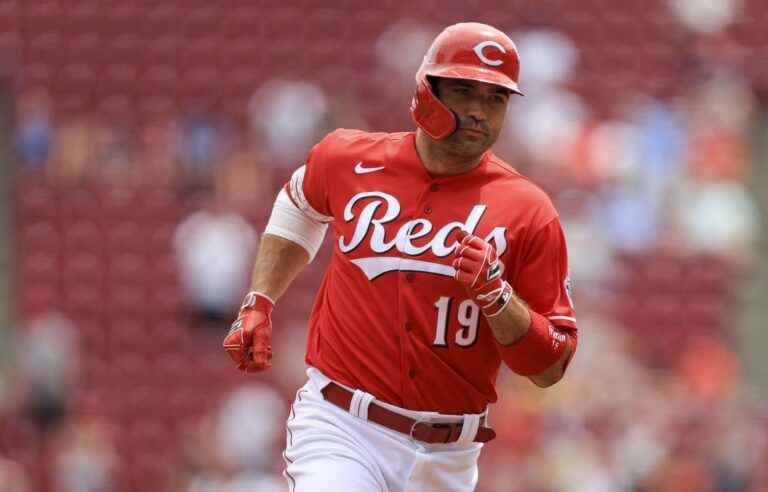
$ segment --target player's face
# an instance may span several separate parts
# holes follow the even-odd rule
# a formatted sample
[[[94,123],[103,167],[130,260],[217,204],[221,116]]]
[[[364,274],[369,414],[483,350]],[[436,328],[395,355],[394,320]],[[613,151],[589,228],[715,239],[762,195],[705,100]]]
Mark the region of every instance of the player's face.
[[[502,87],[473,80],[442,78],[437,78],[437,89],[440,100],[458,115],[459,121],[459,126],[456,132],[441,142],[445,145],[450,152],[466,157],[478,156],[490,148],[496,141],[502,128],[510,96],[510,92]]]

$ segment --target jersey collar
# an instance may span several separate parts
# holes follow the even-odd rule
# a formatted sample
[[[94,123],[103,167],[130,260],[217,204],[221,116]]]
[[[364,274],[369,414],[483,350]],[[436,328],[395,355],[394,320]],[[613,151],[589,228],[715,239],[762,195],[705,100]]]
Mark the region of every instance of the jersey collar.
[[[491,151],[486,151],[483,155],[478,165],[470,170],[460,174],[444,176],[440,175],[433,175],[428,172],[416,150],[415,141],[415,132],[409,132],[403,140],[397,156],[401,160],[408,165],[414,167],[419,174],[428,182],[449,182],[457,179],[464,180],[476,177],[485,173],[488,162],[493,155]]]

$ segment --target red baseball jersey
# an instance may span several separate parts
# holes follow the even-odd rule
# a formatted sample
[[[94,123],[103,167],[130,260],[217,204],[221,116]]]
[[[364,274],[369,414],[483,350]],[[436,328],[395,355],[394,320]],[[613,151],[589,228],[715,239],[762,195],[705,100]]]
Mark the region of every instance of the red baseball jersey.
[[[453,414],[478,413],[497,398],[494,385],[501,363],[509,354],[495,339],[481,311],[455,279],[451,264],[457,246],[456,231],[463,229],[489,241],[498,251],[504,274],[516,293],[534,310],[571,335],[576,336],[576,321],[569,290],[566,242],[554,207],[545,193],[489,151],[472,171],[452,176],[431,176],[416,153],[414,133],[369,133],[353,130],[336,130],[312,148],[305,165],[296,170],[286,188],[295,204],[311,217],[332,224],[335,247],[310,317],[306,362],[340,383],[372,393],[379,399],[409,409]]]

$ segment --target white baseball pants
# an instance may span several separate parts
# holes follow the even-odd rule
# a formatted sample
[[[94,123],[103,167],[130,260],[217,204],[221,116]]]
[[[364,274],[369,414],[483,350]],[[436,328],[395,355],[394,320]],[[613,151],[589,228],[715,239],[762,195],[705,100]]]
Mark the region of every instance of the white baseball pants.
[[[284,473],[291,492],[463,492],[474,491],[478,477],[477,461],[482,447],[481,443],[429,444],[413,440],[408,436],[355,416],[324,400],[321,390],[331,381],[313,367],[307,371],[310,379],[298,392],[287,421],[287,444],[284,454],[286,468]],[[459,422],[463,416],[448,416],[427,412],[415,412],[384,404],[387,408],[415,419],[445,422]],[[363,401],[372,401],[372,395],[365,394]]]

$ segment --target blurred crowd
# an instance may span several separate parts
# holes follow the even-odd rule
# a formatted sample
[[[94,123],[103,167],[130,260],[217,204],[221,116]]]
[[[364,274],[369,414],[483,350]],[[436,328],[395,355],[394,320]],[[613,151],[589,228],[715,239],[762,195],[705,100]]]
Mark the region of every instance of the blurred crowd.
[[[756,151],[768,139],[766,90],[749,73],[747,50],[724,34],[738,17],[739,1],[669,1],[667,8],[690,43],[682,48],[684,83],[674,88],[649,82],[647,90],[622,91],[607,82],[598,100],[570,84],[584,59],[578,43],[562,31],[550,27],[509,28],[521,51],[524,98],[514,99],[495,152],[551,193],[566,230],[581,335],[579,351],[565,380],[545,392],[504,370],[499,381],[501,400],[491,408],[491,423],[500,437],[484,449],[478,492],[768,491],[768,403],[747,377],[739,347],[738,290],[759,261],[765,200],[754,170],[764,165]],[[276,308],[275,366],[268,376],[239,379],[217,346],[249,281],[251,263],[275,193],[317,139],[335,127],[393,131],[411,130],[406,110],[421,56],[440,26],[401,20],[390,25],[377,39],[372,79],[385,82],[371,99],[309,80],[277,77],[262,80],[238,120],[214,103],[200,103],[138,119],[130,103],[115,97],[79,114],[58,114],[55,92],[44,86],[22,87],[15,98],[13,145],[17,182],[35,182],[56,190],[123,188],[168,190],[185,207],[169,238],[185,312],[178,340],[164,338],[168,350],[185,352],[181,370],[211,372],[222,386],[192,397],[184,421],[174,423],[175,433],[152,432],[166,421],[143,423],[131,438],[147,446],[147,456],[125,466],[122,447],[125,429],[98,410],[103,396],[89,394],[86,381],[91,368],[76,318],[55,310],[19,314],[17,325],[2,336],[0,367],[0,492],[26,492],[42,489],[78,492],[119,490],[155,474],[165,488],[192,492],[286,490],[281,475],[285,417],[294,392],[303,381],[305,318],[326,259],[329,244]]]

